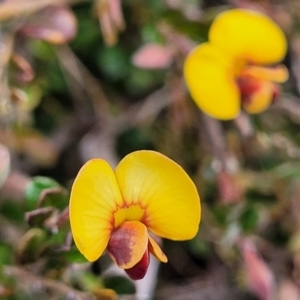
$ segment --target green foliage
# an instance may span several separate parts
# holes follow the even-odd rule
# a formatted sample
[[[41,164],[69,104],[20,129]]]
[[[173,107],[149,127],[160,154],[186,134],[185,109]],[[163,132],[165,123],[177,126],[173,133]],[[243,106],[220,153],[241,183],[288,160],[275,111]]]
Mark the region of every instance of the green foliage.
[[[126,277],[109,273],[112,262],[107,255],[91,265],[73,243],[68,217],[69,192],[74,178],[85,161],[92,157],[102,157],[116,163],[127,154],[135,150],[150,149],[160,151],[179,163],[189,174],[199,190],[202,204],[202,219],[197,237],[187,242],[164,241],[163,245],[169,261],[167,265],[162,264],[156,276],[155,299],[184,299],[189,295],[196,295],[196,299],[252,299],[245,278],[245,262],[242,241],[252,241],[257,254],[276,277],[277,290],[281,289],[281,279],[299,284],[298,272],[299,266],[300,164],[299,105],[297,76],[291,75],[292,80],[283,86],[286,95],[268,111],[248,119],[253,134],[244,136],[243,129],[237,122],[211,122],[191,100],[183,79],[183,63],[192,46],[207,41],[209,26],[217,13],[229,7],[219,5],[203,10],[208,1],[164,1],[122,0],[122,9],[126,26],[123,30],[112,24],[118,41],[112,46],[105,44],[105,31],[95,8],[96,1],[83,1],[71,7],[78,24],[77,34],[68,44],[56,45],[22,35],[21,28],[31,16],[21,15],[2,24],[0,42],[4,46],[9,44],[4,38],[7,33],[14,41],[13,52],[23,57],[36,76],[29,82],[20,79],[26,72],[11,59],[1,63],[1,75],[0,120],[6,99],[12,98],[12,122],[0,129],[0,143],[9,148],[12,161],[11,175],[22,174],[28,182],[24,190],[23,181],[8,182],[0,196],[0,299],[16,300],[37,299],[92,299],[92,294],[98,295],[98,299],[116,299],[114,292],[106,294],[106,289],[111,289],[121,296],[135,293],[139,289]],[[133,64],[132,56],[147,43],[155,43],[172,49],[172,62],[168,67],[160,69],[141,69]],[[299,14],[286,9],[285,2],[280,7],[280,11],[268,0],[268,11],[276,11],[276,20],[287,20],[279,26],[286,28],[294,53],[286,59],[292,72],[299,50],[296,46],[299,32]],[[15,87],[25,93],[23,98],[14,97]],[[225,183],[220,182],[218,176],[221,171],[226,173]],[[49,160],[49,148],[55,155]],[[40,154],[41,159],[31,159]],[[207,286],[213,286],[209,294]]]
[[[101,48],[98,54],[98,61],[97,59],[99,69],[101,70],[106,77],[115,81],[123,80],[127,77],[129,73],[130,63],[128,55],[125,50],[118,46],[119,47],[107,47]]]
[[[65,192],[61,186],[54,180],[50,178],[46,177],[37,176],[37,177],[32,178],[31,182],[27,185],[25,193],[25,200],[28,206],[28,210],[32,210],[36,208],[39,202],[49,206],[53,206],[59,208],[64,208],[67,203],[67,198]]]
[[[0,245],[0,260],[2,264],[12,264],[13,262],[13,257],[11,249],[6,245]]]

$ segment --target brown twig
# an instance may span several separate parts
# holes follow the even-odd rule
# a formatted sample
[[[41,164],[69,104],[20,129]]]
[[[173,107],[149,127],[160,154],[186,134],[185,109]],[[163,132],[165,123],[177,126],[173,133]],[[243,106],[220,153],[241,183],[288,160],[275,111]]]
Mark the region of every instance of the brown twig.
[[[98,79],[96,79],[81,61],[77,57],[69,47],[65,45],[56,47],[56,54],[63,69],[68,76],[68,77],[73,79],[73,83],[72,87],[76,87],[77,85],[86,92],[92,102],[93,106],[93,110],[99,120],[103,120],[110,115],[109,108],[109,102],[106,96]]]
[[[139,125],[152,122],[164,108],[171,104],[171,100],[168,96],[168,90],[164,87],[149,95],[141,104],[137,104],[130,107],[130,109],[118,118],[119,126],[121,128],[126,124],[132,126]]]
[[[244,112],[241,112],[238,117],[237,117],[233,120],[242,138],[245,139],[252,137],[254,134],[254,129],[251,123],[249,115]]]
[[[300,99],[291,95],[285,94],[283,94],[274,105],[270,107],[270,110],[278,110],[284,113],[285,114],[296,123],[300,125]]]
[[[36,293],[38,288],[39,292],[44,292],[44,295],[51,294],[53,293],[65,299],[82,300],[89,300],[96,299],[94,296],[88,293],[84,293],[74,289],[60,281],[57,281],[39,276],[33,274],[21,268],[12,266],[8,266],[4,265],[2,271],[3,269],[3,274],[9,277],[13,277],[21,289],[26,291],[30,294]]]
[[[86,0],[38,0],[40,1],[33,0],[29,0],[25,1],[21,0],[12,0],[0,4],[0,20],[2,21],[6,21],[13,18],[25,15],[26,14],[30,14],[45,7],[45,6],[52,5],[59,5],[74,4],[79,2],[88,1]]]
[[[227,167],[228,150],[227,147],[222,126],[221,127],[221,122],[215,119],[214,119],[203,113],[202,116],[202,124],[201,128],[205,135],[206,140],[207,140],[209,145],[209,149],[217,160],[220,165],[218,168],[217,172],[222,171],[226,171]]]

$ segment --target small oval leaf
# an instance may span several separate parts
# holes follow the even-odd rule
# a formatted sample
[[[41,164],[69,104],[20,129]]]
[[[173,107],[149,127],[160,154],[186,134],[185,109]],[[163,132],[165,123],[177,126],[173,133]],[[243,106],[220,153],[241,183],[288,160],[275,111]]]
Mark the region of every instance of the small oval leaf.
[[[150,43],[143,46],[137,50],[134,54],[132,58],[132,63],[136,66],[141,68],[150,69],[160,69],[169,67],[173,60],[173,54],[172,50],[168,47],[163,45],[152,43]]]

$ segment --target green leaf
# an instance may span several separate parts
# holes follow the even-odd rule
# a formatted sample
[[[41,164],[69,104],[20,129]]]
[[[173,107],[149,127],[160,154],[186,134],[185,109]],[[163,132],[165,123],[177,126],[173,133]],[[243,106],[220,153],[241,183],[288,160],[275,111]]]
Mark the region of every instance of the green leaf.
[[[86,263],[87,261],[87,259],[80,253],[76,247],[72,247],[70,250],[70,251],[63,253],[62,256],[67,262],[72,263]]]
[[[13,251],[12,253],[11,248],[5,245],[1,245],[0,243],[0,260],[1,264],[12,264],[13,260]]]
[[[102,49],[98,52],[98,55],[97,60],[98,66],[107,77],[111,79],[116,81],[118,80],[125,79],[128,74],[130,65],[129,57],[124,50],[120,47],[115,46],[117,47],[109,47],[111,48],[106,47]]]
[[[56,181],[52,179],[47,177],[37,176],[38,177],[33,177],[31,182],[26,186],[25,195],[25,200],[27,204],[29,210],[34,210],[37,206],[37,204],[40,199],[42,192],[46,189],[57,189],[61,188],[62,189],[61,186]],[[57,205],[54,204],[55,207],[60,206],[64,207],[60,204],[62,196],[58,192],[57,194],[49,195],[50,198],[54,198],[54,203],[55,201]],[[62,194],[63,194],[63,190],[62,190]]]
[[[255,229],[256,226],[259,219],[259,213],[258,215],[259,207],[253,205],[248,207],[247,207],[243,213],[241,214],[240,221],[243,231],[248,232]]]

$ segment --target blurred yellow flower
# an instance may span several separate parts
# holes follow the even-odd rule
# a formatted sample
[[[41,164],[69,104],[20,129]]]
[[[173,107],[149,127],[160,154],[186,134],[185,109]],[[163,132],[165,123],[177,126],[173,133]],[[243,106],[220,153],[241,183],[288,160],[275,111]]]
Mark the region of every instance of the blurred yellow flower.
[[[282,83],[288,79],[288,71],[283,65],[269,66],[280,62],[284,57],[287,50],[287,44],[283,31],[268,17],[258,12],[240,9],[232,9],[219,14],[212,24],[209,31],[209,41],[198,46],[189,54],[185,62],[184,71],[185,78],[192,97],[200,108],[206,113],[212,117],[224,120],[232,119],[238,116],[241,106],[249,113],[259,113],[267,109],[280,90],[276,82]]]
[[[182,168],[176,163],[160,153],[145,150],[131,153],[122,160],[114,171],[104,159],[93,159],[87,162],[80,170],[73,184],[70,200],[70,224],[76,246],[89,261],[96,261],[106,250],[119,267],[124,269],[132,279],[141,279],[146,274],[149,262],[149,252],[162,262],[167,262],[166,256],[152,237],[148,234],[148,230],[160,237],[176,240],[185,240],[193,238],[197,233],[200,221],[201,208],[199,196],[195,185]]]

